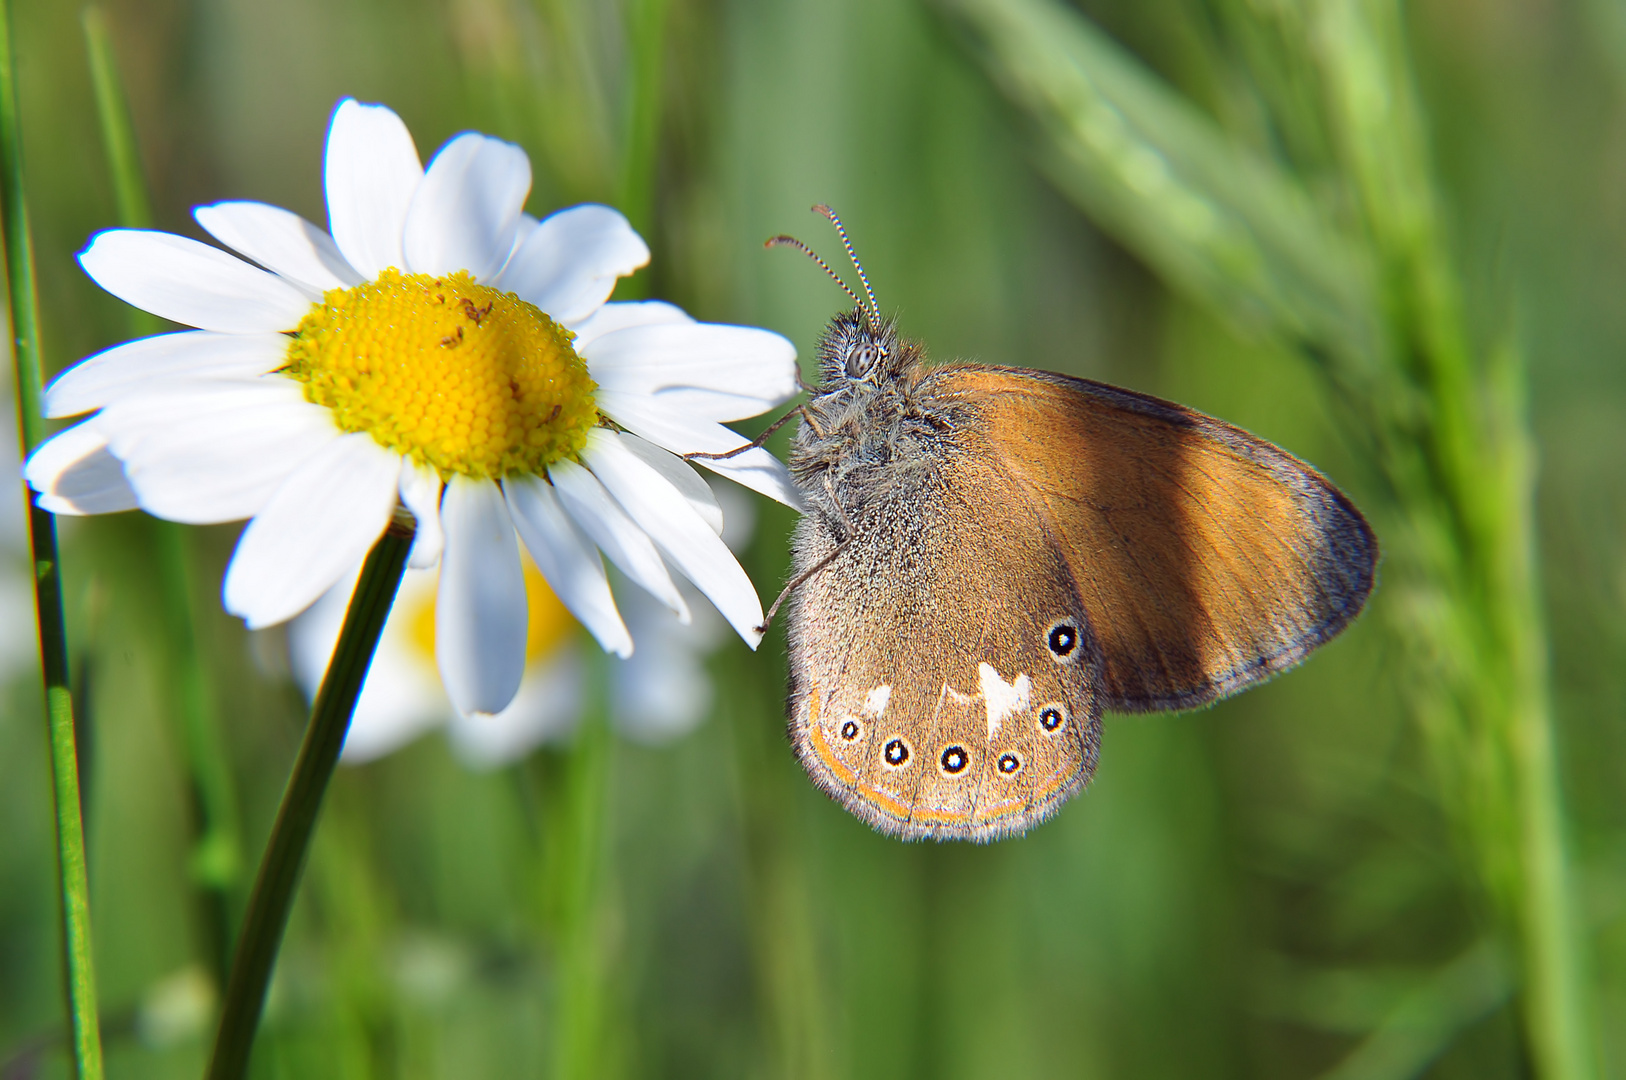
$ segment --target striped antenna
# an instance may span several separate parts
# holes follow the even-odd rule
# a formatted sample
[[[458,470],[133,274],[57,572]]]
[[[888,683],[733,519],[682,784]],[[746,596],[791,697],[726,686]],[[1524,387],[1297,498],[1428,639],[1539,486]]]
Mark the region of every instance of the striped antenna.
[[[777,235],[765,242],[765,248],[786,245],[795,247],[805,253],[833,279],[861,310],[864,306],[861,300],[821,257],[802,241],[787,235]]]
[[[870,320],[872,329],[879,331],[879,316],[878,307],[872,287],[848,237],[843,225],[836,213],[826,204],[817,204],[812,209],[828,218],[835,227],[848,255],[860,278],[869,301]]]

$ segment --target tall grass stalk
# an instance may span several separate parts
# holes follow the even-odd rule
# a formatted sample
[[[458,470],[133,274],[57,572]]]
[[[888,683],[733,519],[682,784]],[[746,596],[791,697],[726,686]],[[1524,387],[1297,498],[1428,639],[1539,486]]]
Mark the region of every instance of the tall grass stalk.
[[[144,522],[150,534],[161,601],[172,710],[200,824],[190,863],[209,917],[210,947],[218,981],[224,983],[232,948],[232,933],[241,911],[240,883],[242,863],[237,794],[212,703],[212,689],[195,630],[189,537],[183,525],[148,517]],[[84,8],[81,19],[101,132],[113,186],[119,224],[125,228],[150,229],[155,222],[131,115],[104,10],[95,5]],[[162,333],[164,321],[140,308],[128,306],[129,329],[134,337]]]
[[[329,665],[313,705],[309,725],[268,841],[239,935],[207,1077],[211,1080],[238,1080],[246,1075],[252,1047],[273,969],[321,806],[340,753],[358,697],[402,577],[412,540],[412,528],[396,522],[376,541],[363,566]]]
[[[1391,0],[1319,0],[1306,6],[1218,3],[1222,16],[1279,44],[1248,56],[1255,85],[1288,88],[1265,103],[1291,144],[1319,146],[1325,158],[1299,162],[1342,196],[1342,218],[1317,205],[1293,171],[1232,137],[1077,14],[1049,0],[941,0],[969,35],[992,77],[1041,130],[1042,159],[1062,190],[1170,282],[1241,328],[1308,355],[1332,387],[1387,498],[1377,508],[1389,557],[1383,599],[1412,670],[1410,700],[1435,766],[1440,804],[1462,843],[1467,867],[1490,916],[1520,959],[1521,1008],[1535,1071],[1550,1080],[1585,1080],[1595,1075],[1596,1036],[1577,926],[1548,686],[1546,634],[1535,567],[1533,475],[1521,356],[1510,344],[1476,350],[1462,310],[1457,273],[1441,226],[1423,119],[1398,6]]]
[[[78,761],[62,601],[61,570],[53,516],[38,507],[24,484],[23,495],[27,505],[54,797],[60,894],[62,907],[66,1001],[75,1074],[83,1080],[100,1080],[103,1074]],[[46,435],[41,405],[42,346],[22,155],[15,49],[9,2],[0,0],[0,186],[0,226],[3,230],[9,291],[9,345],[13,355],[22,452],[24,459]]]

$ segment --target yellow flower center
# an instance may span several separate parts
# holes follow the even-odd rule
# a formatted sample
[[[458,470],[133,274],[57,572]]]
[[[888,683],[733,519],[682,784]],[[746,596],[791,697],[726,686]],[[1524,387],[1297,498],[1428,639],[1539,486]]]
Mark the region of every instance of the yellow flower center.
[[[542,473],[548,464],[577,456],[597,418],[593,381],[571,345],[574,335],[530,303],[478,283],[464,271],[437,278],[387,269],[375,279],[352,288],[332,290],[302,319],[291,340],[283,373],[304,383],[306,399],[329,408],[342,431],[370,433],[380,444],[436,468],[445,479],[456,473],[485,478]]]

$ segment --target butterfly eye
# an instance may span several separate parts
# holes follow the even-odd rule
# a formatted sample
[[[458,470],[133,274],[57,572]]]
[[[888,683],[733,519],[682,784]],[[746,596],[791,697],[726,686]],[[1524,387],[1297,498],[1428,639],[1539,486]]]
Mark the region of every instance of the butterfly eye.
[[[861,733],[861,728],[858,722],[854,719],[849,718],[841,725],[840,732],[841,738],[849,742],[857,740]]]
[[[1079,632],[1076,624],[1070,618],[1056,621],[1048,630],[1046,636],[1046,645],[1054,659],[1061,663],[1068,663],[1075,658],[1079,644]]]
[[[901,767],[910,759],[910,751],[906,742],[900,738],[894,738],[886,743],[883,752],[883,758],[886,764],[894,768]]]
[[[1005,753],[998,759],[997,766],[1000,772],[1008,776],[1016,774],[1022,767],[1021,759],[1015,753]]]
[[[1061,728],[1066,720],[1066,714],[1064,708],[1059,705],[1051,704],[1042,708],[1038,717],[1040,726],[1048,733],[1053,733]]]
[[[964,771],[969,763],[969,755],[965,749],[957,745],[952,745],[945,749],[940,758],[940,765],[945,773],[953,775]]]
[[[849,378],[861,378],[873,371],[880,361],[888,355],[888,351],[884,346],[874,342],[865,342],[848,351],[846,363],[846,373]]]

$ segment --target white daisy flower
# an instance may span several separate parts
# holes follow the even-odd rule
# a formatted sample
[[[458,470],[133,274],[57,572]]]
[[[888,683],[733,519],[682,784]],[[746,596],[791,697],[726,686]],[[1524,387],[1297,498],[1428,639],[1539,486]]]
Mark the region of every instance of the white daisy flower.
[[[613,599],[599,552],[686,621],[689,610],[667,568],[686,576],[753,648],[762,611],[756,591],[720,537],[721,513],[705,482],[676,454],[730,450],[744,440],[721,424],[761,413],[796,393],[793,345],[767,330],[697,323],[669,303],[605,303],[618,279],[648,262],[648,248],[619,213],[603,206],[575,206],[538,222],[521,211],[532,179],[527,156],[514,145],[471,132],[452,138],[424,170],[407,128],[390,109],[344,100],[333,114],[324,163],[329,232],[272,205],[231,201],[197,209],[199,225],[258,266],[206,244],[158,231],[112,230],[98,234],[79,259],[89,276],[120,299],[197,330],[130,341],[85,360],[58,378],[45,394],[48,416],[94,415],[42,445],[25,467],[43,507],[57,513],[100,513],[139,507],[165,519],[202,524],[249,518],[225,578],[224,605],[256,629],[292,618],[359,563],[402,504],[418,522],[411,566],[440,566],[434,627],[438,668],[459,713],[500,713],[514,698],[526,667],[527,604],[517,535],[562,603],[609,651],[628,656],[633,642]],[[792,506],[795,492],[783,465],[763,450],[704,465]]]

